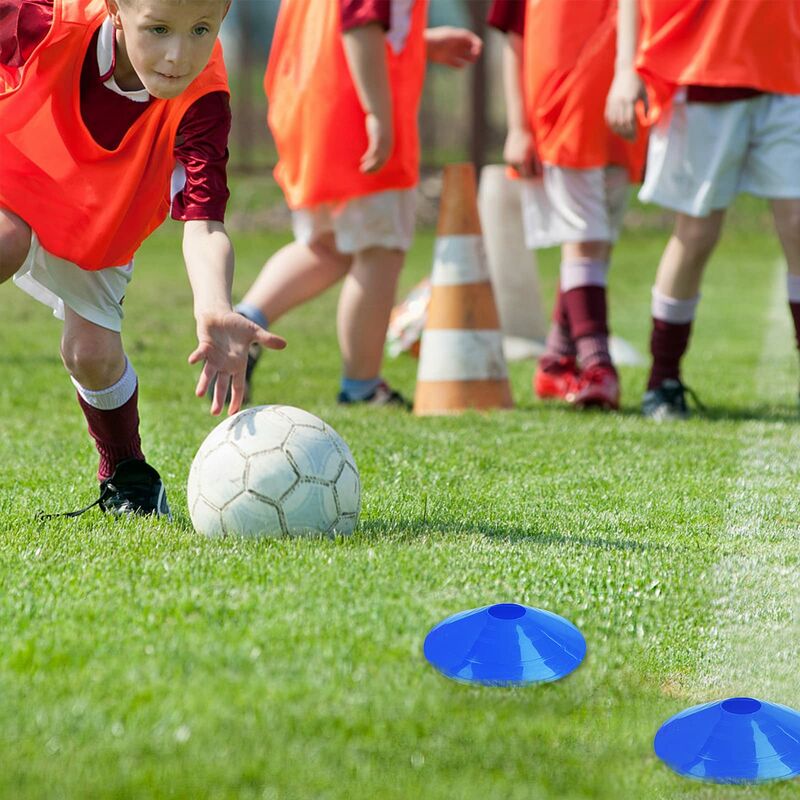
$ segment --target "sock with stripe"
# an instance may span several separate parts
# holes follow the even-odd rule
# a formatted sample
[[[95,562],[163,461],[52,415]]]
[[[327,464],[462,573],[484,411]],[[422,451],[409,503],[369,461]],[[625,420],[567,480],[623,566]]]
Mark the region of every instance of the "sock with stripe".
[[[583,258],[562,261],[560,272],[561,288],[571,335],[576,347],[578,360],[583,370],[600,365],[612,366],[608,340],[608,322],[606,285],[609,262],[595,259]]]
[[[82,387],[73,377],[72,381],[77,391],[77,398],[100,457],[97,475],[100,482],[111,475],[120,461],[130,458],[144,460],[139,432],[138,397],[138,379],[130,363],[126,358],[126,367],[122,377],[112,386],[102,390],[90,390]]]
[[[563,293],[559,287],[553,311],[551,323],[545,344],[545,350],[539,360],[539,367],[544,371],[556,368],[564,358],[575,358],[577,353],[574,342],[570,334],[569,323],[563,298]]]
[[[691,330],[700,296],[688,299],[675,299],[662,294],[653,286],[651,303],[652,319],[652,329],[650,345],[652,363],[647,385],[648,390],[655,389],[668,379],[680,380],[680,362],[688,347]]]

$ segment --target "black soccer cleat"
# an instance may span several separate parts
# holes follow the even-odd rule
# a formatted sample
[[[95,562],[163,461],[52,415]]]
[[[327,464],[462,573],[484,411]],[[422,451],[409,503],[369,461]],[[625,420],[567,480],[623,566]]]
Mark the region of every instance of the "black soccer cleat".
[[[645,392],[642,402],[642,415],[656,421],[685,420],[691,415],[686,401],[687,392],[699,408],[704,411],[706,409],[693,391],[678,379],[666,379],[657,387]]]
[[[172,515],[167,501],[165,489],[159,473],[143,460],[127,459],[120,462],[112,475],[100,483],[101,494],[98,504],[102,511],[116,516],[133,515],[151,515],[172,520]]]
[[[167,502],[165,489],[159,473],[143,460],[129,458],[118,463],[113,474],[100,482],[100,496],[89,505],[76,511],[47,514],[43,512],[37,513],[37,520],[42,521],[58,518],[75,518],[97,506],[104,512],[115,516],[136,515],[151,515],[172,520],[172,515]]]

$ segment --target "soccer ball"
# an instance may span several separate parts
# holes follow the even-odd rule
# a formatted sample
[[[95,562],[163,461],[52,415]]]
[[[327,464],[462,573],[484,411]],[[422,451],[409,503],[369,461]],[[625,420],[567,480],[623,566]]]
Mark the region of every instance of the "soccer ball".
[[[209,537],[235,535],[247,537],[351,534],[357,524],[360,508],[360,482],[358,470],[347,444],[330,426],[309,412],[289,406],[268,405],[244,410],[220,423],[202,443],[191,466],[187,490],[189,510],[194,529]]]

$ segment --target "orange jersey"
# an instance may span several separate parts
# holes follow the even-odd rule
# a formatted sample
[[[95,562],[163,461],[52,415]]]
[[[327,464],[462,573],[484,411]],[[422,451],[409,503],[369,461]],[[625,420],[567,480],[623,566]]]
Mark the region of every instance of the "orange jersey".
[[[394,148],[388,162],[376,173],[364,174],[359,171],[360,160],[367,147],[365,116],[349,71],[343,46],[340,18],[340,0],[282,0],[264,85],[269,104],[268,122],[276,143],[279,159],[274,173],[290,207],[295,209],[327,202],[338,202],[385,190],[411,188],[418,182],[419,164],[418,111],[424,78],[426,59],[424,36],[428,0],[414,0],[407,37],[400,52],[395,52],[387,40],[386,48],[393,105]]]
[[[523,77],[526,112],[542,162],[568,168],[584,169],[616,165],[626,167],[632,180],[641,179],[646,150],[646,136],[640,133],[635,142],[628,142],[610,131],[604,119],[605,101],[613,78],[616,47],[616,0],[527,0],[523,47]]]
[[[648,86],[652,118],[656,118],[678,86],[696,85],[720,87],[749,87],[767,92],[790,94],[800,94],[800,0],[640,0],[642,20],[637,68]]]
[[[99,146],[85,127],[80,110],[80,75],[91,39],[108,14],[104,0],[56,0],[51,30],[21,69],[5,71],[0,86],[0,205],[13,211],[30,225],[46,250],[89,271],[128,263],[143,240],[164,220],[169,210],[169,183],[174,164],[175,133],[187,109],[201,96],[211,91],[227,91],[227,80],[219,42],[208,66],[179,98],[172,100],[154,99],[113,151]]]

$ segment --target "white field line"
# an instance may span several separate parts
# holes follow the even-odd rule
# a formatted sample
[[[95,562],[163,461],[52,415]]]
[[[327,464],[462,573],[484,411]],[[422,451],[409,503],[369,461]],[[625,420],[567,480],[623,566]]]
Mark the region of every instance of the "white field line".
[[[709,646],[696,690],[708,700],[737,695],[747,695],[800,708],[800,414],[796,421],[754,420],[742,424],[738,477],[727,499],[726,528],[721,544],[724,554],[711,577],[715,607],[715,625],[709,633]],[[756,376],[756,402],[798,397],[797,357],[785,289],[785,266],[776,269],[775,285],[765,322],[763,345]]]

